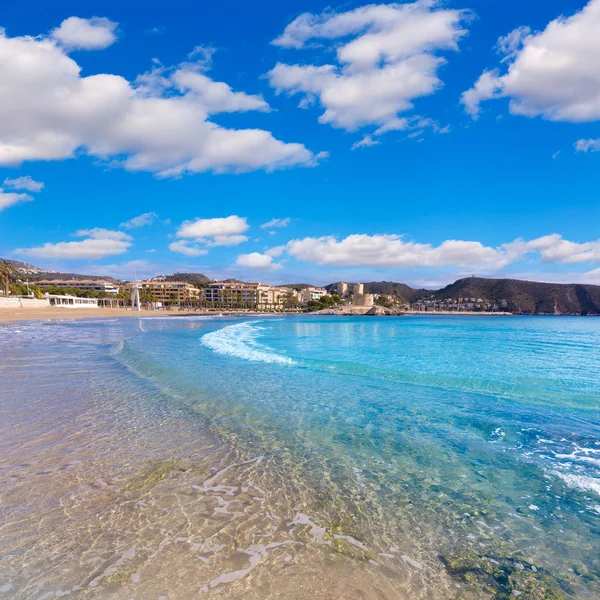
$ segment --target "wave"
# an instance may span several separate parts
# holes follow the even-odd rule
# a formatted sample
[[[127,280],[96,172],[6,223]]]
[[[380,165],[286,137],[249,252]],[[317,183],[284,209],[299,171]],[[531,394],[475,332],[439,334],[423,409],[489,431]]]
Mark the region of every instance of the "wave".
[[[251,361],[287,365],[292,365],[293,361],[288,357],[277,354],[269,347],[258,342],[262,328],[253,323],[245,322],[225,327],[216,331],[205,334],[201,339],[201,344],[219,354],[227,355]]]
[[[570,488],[585,492],[594,492],[600,496],[600,479],[584,475],[571,474],[555,470],[553,474],[563,480]]]

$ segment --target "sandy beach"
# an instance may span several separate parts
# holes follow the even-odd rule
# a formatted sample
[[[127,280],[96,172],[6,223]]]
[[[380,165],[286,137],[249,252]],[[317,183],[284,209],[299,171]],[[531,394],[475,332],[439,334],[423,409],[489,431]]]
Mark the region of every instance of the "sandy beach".
[[[168,316],[177,317],[198,315],[203,316],[222,314],[232,315],[239,314],[245,315],[264,314],[276,314],[274,313],[257,313],[248,311],[223,310],[218,312],[212,311],[191,310],[179,311],[175,310],[171,311],[151,311],[143,310],[139,312],[121,308],[80,308],[51,307],[45,308],[25,309],[21,308],[11,309],[0,309],[0,323],[7,323],[19,321],[53,320],[76,319],[99,319],[121,317],[163,317]]]
[[[24,309],[20,308],[12,309],[4,309],[0,310],[0,323],[5,323],[19,321],[44,320],[67,319],[82,319],[95,318],[118,317],[128,317],[151,316],[156,315],[159,313],[145,311],[139,312],[135,312],[125,309],[108,308],[104,309],[82,308],[73,309],[65,308],[49,307],[51,308],[33,309]]]

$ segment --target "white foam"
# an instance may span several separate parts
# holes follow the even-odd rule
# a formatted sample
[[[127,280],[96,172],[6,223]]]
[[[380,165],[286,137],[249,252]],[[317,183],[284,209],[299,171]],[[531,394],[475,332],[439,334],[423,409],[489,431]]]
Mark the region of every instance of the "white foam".
[[[217,353],[232,356],[250,361],[290,365],[294,363],[290,358],[276,354],[268,347],[259,343],[257,339],[260,335],[261,328],[250,322],[244,322],[237,324],[231,325],[210,333],[205,334],[201,339],[203,345]]]
[[[570,488],[585,491],[591,491],[600,495],[600,479],[598,479],[591,477],[560,472],[561,471],[553,471],[553,474],[562,479]]]

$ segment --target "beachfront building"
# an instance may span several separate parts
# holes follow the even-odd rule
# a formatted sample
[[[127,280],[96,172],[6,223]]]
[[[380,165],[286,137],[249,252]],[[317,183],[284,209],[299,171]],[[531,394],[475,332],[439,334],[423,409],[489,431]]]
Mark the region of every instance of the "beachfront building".
[[[66,308],[98,308],[98,298],[84,298],[65,295],[61,295],[45,294],[45,298],[49,301],[50,306]]]
[[[76,288],[85,291],[103,292],[108,294],[117,295],[119,291],[118,286],[114,283],[104,280],[41,280],[34,283],[41,288],[55,287],[60,288]]]
[[[315,287],[307,287],[302,289],[299,293],[299,300],[301,304],[305,306],[312,300],[320,300],[323,296],[327,295],[327,291],[325,288]]]
[[[292,309],[297,303],[294,291],[288,288],[264,285],[258,282],[246,283],[235,281],[209,283],[203,289],[203,303],[205,307],[257,310],[279,310]]]
[[[160,303],[164,306],[188,304],[194,304],[202,301],[202,291],[191,284],[184,282],[144,281],[140,281],[133,283],[128,283],[123,286],[122,291],[127,294],[131,295],[132,288],[135,284],[138,288],[140,297],[142,303],[150,301],[154,303]]]

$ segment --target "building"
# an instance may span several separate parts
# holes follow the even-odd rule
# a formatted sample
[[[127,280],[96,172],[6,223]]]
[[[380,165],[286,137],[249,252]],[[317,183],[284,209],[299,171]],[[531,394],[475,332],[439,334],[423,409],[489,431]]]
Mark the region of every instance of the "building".
[[[337,293],[341,298],[345,297],[348,293],[348,283],[344,282],[338,282],[336,285],[336,289]]]
[[[309,301],[314,300],[318,300],[323,296],[327,295],[327,290],[324,288],[312,287],[308,287],[302,289],[299,293],[299,300],[302,305],[306,305]]]
[[[70,287],[80,289],[86,291],[90,291],[103,292],[109,294],[118,295],[119,289],[117,285],[111,282],[104,280],[42,280],[34,283],[41,288],[50,287],[66,288]]]
[[[374,294],[364,294],[364,284],[358,283],[354,285],[353,292],[352,305],[360,307],[373,307],[375,303]]]
[[[264,285],[258,282],[248,283],[234,281],[210,283],[203,288],[203,298],[205,306],[219,308],[243,308],[255,310],[280,310],[292,308],[297,304],[295,292],[289,288]]]
[[[53,306],[67,308],[98,308],[98,298],[84,298],[65,295],[55,295],[47,294],[44,296],[48,299],[50,306]]]
[[[151,301],[165,305],[182,304],[202,301],[202,290],[197,288],[191,284],[184,282],[142,281],[136,283],[138,287],[142,303],[146,302],[145,298],[151,297]],[[127,283],[121,290],[130,296],[134,283]]]

